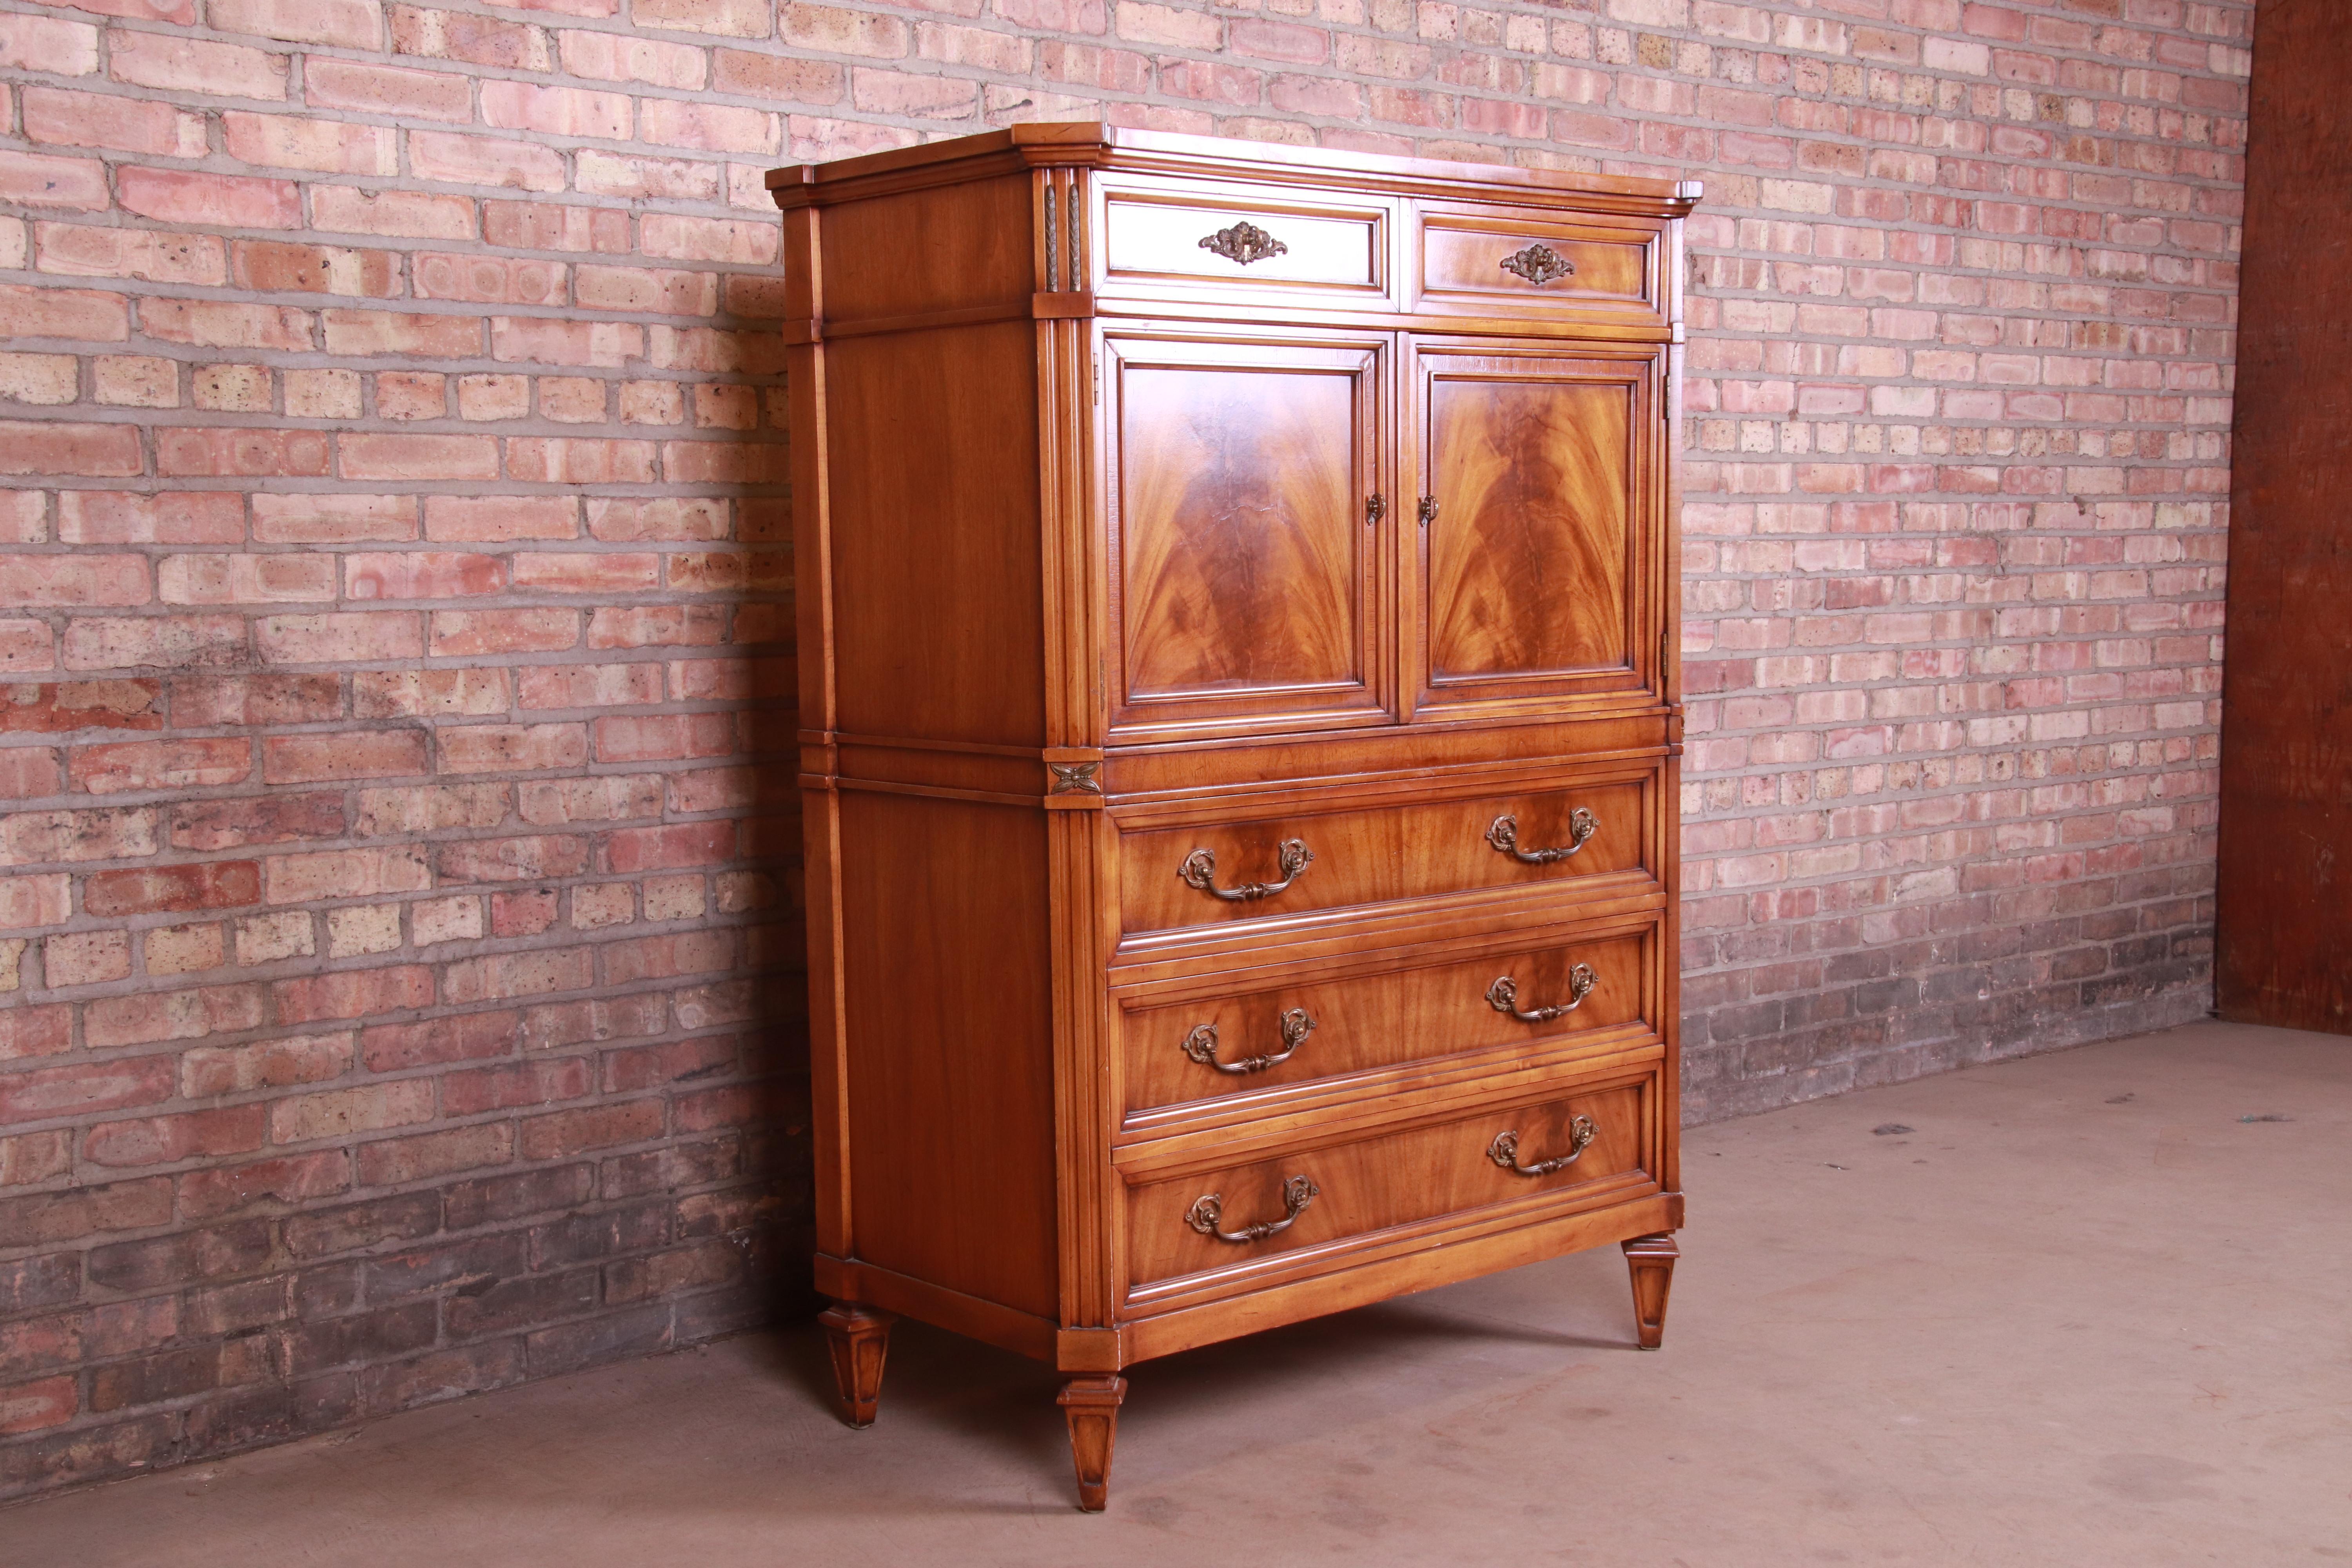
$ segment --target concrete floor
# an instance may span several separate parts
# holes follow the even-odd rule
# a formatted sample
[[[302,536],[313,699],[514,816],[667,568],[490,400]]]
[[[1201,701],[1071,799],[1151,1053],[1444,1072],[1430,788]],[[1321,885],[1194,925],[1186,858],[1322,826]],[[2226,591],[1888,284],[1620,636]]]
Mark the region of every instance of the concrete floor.
[[[532,1565],[971,1564],[1611,1563],[1617,1568],[1805,1563],[2147,1565],[2352,1561],[2352,1039],[2200,1024],[2146,1037],[1972,1070],[1696,1131],[1687,1141],[1688,1227],[1663,1352],[1634,1352],[1624,1268],[1613,1247],[1133,1369],[1107,1516],[1077,1514],[1053,1376],[1035,1365],[910,1323],[898,1332],[877,1426],[861,1434],[837,1426],[821,1397],[822,1354],[812,1331],[736,1341],[403,1415],[360,1429],[0,1512],[0,1563],[248,1568],[316,1563]]]

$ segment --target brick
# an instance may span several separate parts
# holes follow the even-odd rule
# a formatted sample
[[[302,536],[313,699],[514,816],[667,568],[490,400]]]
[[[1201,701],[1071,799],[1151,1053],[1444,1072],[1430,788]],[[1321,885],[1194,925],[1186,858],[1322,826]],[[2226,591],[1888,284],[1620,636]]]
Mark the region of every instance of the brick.
[[[202,117],[185,113],[166,103],[101,94],[30,87],[22,95],[24,134],[31,141],[61,145],[94,147],[173,157],[200,158],[207,153]]]
[[[297,1205],[343,1192],[351,1185],[351,1154],[338,1149],[225,1166],[215,1166],[190,1171],[179,1177],[180,1211],[191,1219],[212,1220],[244,1213],[260,1205]],[[238,1108],[252,1112],[257,1128],[264,1107]],[[288,1101],[269,1109],[273,1119]],[[275,1134],[276,1141],[293,1141]]]
[[[298,1025],[326,1019],[355,1018],[429,1006],[436,997],[432,971],[420,965],[403,965],[373,970],[350,971],[275,983],[269,987],[278,1023]],[[286,1141],[278,1131],[278,1121],[273,1119],[273,1141]],[[413,1121],[430,1116],[429,1094],[424,1111]]]
[[[394,355],[436,358],[471,358],[481,353],[482,331],[478,319],[464,315],[408,313],[331,309],[320,313],[323,344],[329,353],[348,356]]]
[[[722,864],[736,854],[736,826],[731,821],[718,820],[667,826],[617,829],[608,835],[601,857],[604,871],[620,874],[690,866]]]
[[[90,1049],[107,1049],[121,1046],[202,1037],[255,1028],[262,1023],[262,996],[257,985],[210,986],[178,992],[152,992],[101,999],[84,1005],[83,1040]],[[147,1076],[159,1071],[166,1086],[174,1078],[169,1059],[151,1058],[115,1065],[127,1071],[134,1067]]]
[[[242,739],[193,740],[131,742],[76,748],[70,754],[70,773],[75,788],[93,794],[225,785],[243,781],[250,772],[250,744]]]
[[[398,173],[397,132],[391,127],[319,120],[301,115],[259,114],[228,111],[221,119],[227,154],[248,165],[363,175],[392,175]]]
[[[413,495],[257,495],[253,498],[255,539],[259,542],[293,543],[409,540],[417,536],[419,507]]]
[[[429,1080],[413,1079],[289,1097],[274,1102],[269,1109],[269,1134],[273,1143],[292,1143],[330,1137],[339,1138],[428,1121],[434,1117],[434,1087]]]
[[[332,794],[292,794],[280,792],[258,797],[175,804],[171,812],[169,834],[173,847],[203,851],[338,837],[347,829],[342,797]]]
[[[164,222],[209,225],[238,228],[295,228],[303,224],[297,185],[289,181],[178,170],[125,166],[117,174],[117,198],[122,209]]]
[[[102,227],[48,221],[35,226],[37,259],[43,272],[216,286],[226,280],[226,246],[221,239],[208,236],[179,234],[133,227]]]
[[[324,477],[329,471],[331,446],[328,435],[320,431],[211,427],[159,429],[155,434],[157,471],[164,475],[218,478],[292,478]]]
[[[481,611],[432,611],[430,651],[436,658],[566,651],[579,643],[579,613],[567,609],[520,609]],[[486,736],[464,743],[470,754],[478,754]]]
[[[257,643],[264,659],[276,664],[415,659],[425,653],[420,617],[413,613],[351,613],[299,616],[289,615],[266,616],[255,625]]]
[[[461,841],[436,847],[436,868],[441,883],[505,880],[541,880],[577,876],[587,868],[590,841],[582,835],[556,835]]]
[[[136,429],[129,426],[54,423],[19,424],[13,428],[10,440],[0,451],[0,472],[15,474],[126,476],[140,474],[145,466]]]
[[[415,731],[379,731],[266,737],[262,744],[262,777],[269,784],[301,784],[359,778],[375,778],[425,773],[431,770],[430,747],[425,734]]]
[[[54,75],[81,76],[94,73],[99,68],[98,27],[30,14],[11,14],[0,21],[0,68]]]
[[[413,238],[472,239],[479,228],[475,202],[465,196],[404,191],[365,191],[341,185],[313,185],[310,194],[312,226],[320,230]]]
[[[240,497],[216,492],[166,492],[149,494],[97,490],[68,490],[58,495],[58,531],[59,542],[80,544],[235,544],[243,541],[244,510]]]
[[[338,442],[341,475],[348,479],[462,480],[491,479],[499,477],[498,442],[487,437],[425,435],[383,435],[352,433],[342,436]]]
[[[353,1038],[349,1032],[292,1037],[242,1046],[189,1047],[181,1057],[181,1093],[192,1099],[313,1083],[331,1079],[348,1071],[353,1059]]]
[[[79,1399],[77,1380],[70,1376],[60,1376],[0,1387],[0,1436],[14,1436],[64,1424],[79,1412]]]
[[[304,68],[305,100],[314,107],[463,123],[472,119],[471,86],[466,76],[309,56]]]
[[[100,1123],[89,1129],[83,1135],[83,1158],[101,1166],[137,1166],[173,1163],[200,1157],[251,1152],[261,1147],[266,1113],[258,1105]]]
[[[25,683],[0,685],[0,731],[10,732],[51,732],[85,730],[152,731],[163,728],[160,682],[134,679]]]
[[[538,144],[450,132],[413,132],[408,136],[411,170],[417,178],[431,181],[545,192],[564,189],[567,180],[562,156],[552,149]]]
[[[0,152],[0,200],[26,205],[55,207],[86,211],[100,211],[111,205],[103,164],[97,160],[42,153]]]
[[[764,37],[770,34],[772,7],[761,0],[633,0],[631,16],[641,26],[745,37]]]
[[[0,817],[0,864],[16,865],[139,857],[154,853],[156,814],[150,808],[126,807],[74,811],[33,811]]]
[[[488,955],[447,964],[443,972],[444,999],[455,1005],[584,989],[594,984],[594,956],[590,949],[574,948]]]
[[[19,1247],[68,1239],[79,1241],[107,1232],[142,1228],[167,1223],[172,1218],[172,1183],[169,1177],[150,1177],[0,1201],[0,1247]],[[90,1262],[92,1279],[97,1279],[98,1260],[93,1253]]]
[[[373,0],[208,0],[206,15],[211,26],[219,31],[252,34],[289,41],[331,45],[359,50],[379,48],[383,40],[382,7]]]

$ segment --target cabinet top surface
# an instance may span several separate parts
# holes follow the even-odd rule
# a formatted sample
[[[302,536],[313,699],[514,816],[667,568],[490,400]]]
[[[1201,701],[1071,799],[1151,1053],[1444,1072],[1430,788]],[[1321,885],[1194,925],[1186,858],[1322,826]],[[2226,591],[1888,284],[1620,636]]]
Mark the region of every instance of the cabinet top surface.
[[[1381,185],[1470,187],[1502,199],[1610,196],[1663,207],[1667,216],[1681,216],[1702,195],[1698,182],[1579,174],[1126,129],[1097,122],[1022,123],[1003,130],[814,164],[799,164],[769,171],[765,184],[783,206],[856,199],[869,193],[857,186],[912,175],[926,184],[939,179],[990,177],[1017,165],[1168,168],[1267,179]]]

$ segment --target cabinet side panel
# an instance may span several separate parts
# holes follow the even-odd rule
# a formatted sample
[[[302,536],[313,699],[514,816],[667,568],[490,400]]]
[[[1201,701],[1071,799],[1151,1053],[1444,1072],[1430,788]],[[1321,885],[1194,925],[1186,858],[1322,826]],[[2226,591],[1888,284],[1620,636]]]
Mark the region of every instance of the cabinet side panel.
[[[986,743],[1044,744],[1045,673],[1034,324],[1025,321],[828,340],[825,357],[836,725],[846,733]]]
[[[858,1258],[906,1275],[1050,1319],[1058,1316],[1046,816],[1039,810],[844,788],[840,795],[841,944],[844,968],[853,1235]]]
[[[1007,178],[936,186],[824,208],[825,277],[824,316],[829,325],[1026,301],[1036,285],[1033,250],[1032,180],[1025,173]]]

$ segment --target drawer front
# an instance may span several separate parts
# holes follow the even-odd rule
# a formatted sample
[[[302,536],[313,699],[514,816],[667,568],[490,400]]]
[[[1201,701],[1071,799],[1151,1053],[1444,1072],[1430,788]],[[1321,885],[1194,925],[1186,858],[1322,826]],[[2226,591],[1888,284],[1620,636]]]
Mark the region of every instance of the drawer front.
[[[1177,185],[1114,186],[1104,194],[1103,284],[1111,288],[1166,281],[1314,292],[1339,291],[1386,295],[1391,212],[1386,206],[1282,203],[1234,198],[1221,191]]]
[[[1487,1051],[1500,1067],[1533,1047],[1597,1031],[1643,1026],[1654,1035],[1654,926],[1604,937],[1508,948],[1471,960],[1368,973],[1121,1010],[1118,1021],[1128,1114],[1250,1095],[1265,1100],[1266,1090]]]
[[[1650,873],[1652,778],[1642,778],[1437,802],[1258,817],[1238,822],[1124,831],[1120,842],[1121,930],[1127,933],[1170,931],[1479,890],[1563,885],[1612,873]]]
[[[1658,316],[1658,230],[1642,226],[1612,225],[1599,220],[1564,221],[1553,216],[1518,215],[1506,210],[1428,207],[1419,218],[1420,289],[1426,304],[1496,312],[1559,310],[1562,306]]]
[[[1129,1305],[1148,1305],[1155,1286],[1210,1284],[1222,1270],[1244,1276],[1299,1261],[1292,1256],[1328,1250],[1336,1266],[1381,1231],[1542,1198],[1556,1205],[1580,1188],[1609,1202],[1657,1185],[1656,1078],[1582,1089],[1406,1131],[1139,1184],[1127,1194]]]

